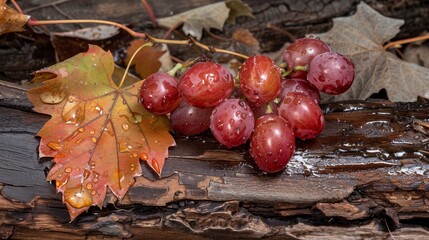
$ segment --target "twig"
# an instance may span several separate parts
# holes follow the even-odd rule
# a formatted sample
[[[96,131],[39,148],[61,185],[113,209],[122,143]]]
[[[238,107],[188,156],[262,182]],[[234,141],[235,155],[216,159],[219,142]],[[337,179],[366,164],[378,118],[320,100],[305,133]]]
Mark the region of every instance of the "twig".
[[[396,46],[401,45],[414,42],[420,41],[424,40],[429,39],[429,34],[425,35],[412,38],[404,39],[388,43],[389,44],[384,45],[383,49],[386,50],[393,47],[398,47]]]
[[[25,15],[23,11],[19,5],[17,4],[15,0],[11,0],[12,3],[18,12],[24,15]]]
[[[146,34],[142,33],[136,32],[129,28],[121,24],[115,22],[103,20],[86,19],[68,20],[40,20],[42,21],[36,20],[32,20],[32,19],[27,23],[31,26],[44,25],[65,24],[89,23],[94,23],[110,25],[115,26],[124,30],[134,37],[139,37],[144,38]]]
[[[158,24],[155,16],[153,12],[151,7],[147,1],[148,0],[141,0],[141,1],[146,9],[150,18],[151,21],[154,26],[157,27]]]
[[[55,5],[71,1],[72,0],[59,0],[54,2],[43,4],[42,4],[38,6],[31,8],[25,9],[25,12],[29,12],[41,9],[47,7],[51,7]]]

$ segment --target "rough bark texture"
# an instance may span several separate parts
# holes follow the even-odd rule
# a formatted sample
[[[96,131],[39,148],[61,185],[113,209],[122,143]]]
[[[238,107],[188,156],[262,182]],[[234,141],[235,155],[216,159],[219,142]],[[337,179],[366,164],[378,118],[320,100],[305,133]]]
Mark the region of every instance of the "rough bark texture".
[[[418,121],[428,121],[429,103],[351,102],[336,103],[325,105],[326,127],[323,133],[315,140],[299,142],[296,153],[285,171],[276,175],[262,175],[252,163],[245,147],[229,150],[224,149],[208,134],[187,138],[176,135],[177,147],[171,148],[162,177],[158,179],[146,165],[142,163],[144,177],[139,177],[124,199],[120,202],[110,193],[102,210],[94,207],[71,223],[66,210],[53,184],[45,181],[45,175],[51,165],[48,159],[38,160],[37,151],[38,140],[34,136],[49,117],[28,111],[31,106],[25,98],[25,91],[11,84],[0,82],[0,189],[0,237],[37,239],[41,236],[48,239],[121,238],[140,238],[145,235],[151,239],[175,238],[179,239],[238,238],[303,239],[387,239],[391,234],[402,239],[425,239],[429,233],[426,227],[429,216],[429,197],[428,130]]]
[[[289,239],[427,239],[429,211],[429,130],[427,126],[429,119],[429,103],[393,103],[386,101],[346,102],[323,105],[326,115],[326,129],[316,140],[298,142],[298,148],[286,171],[276,175],[263,175],[252,162],[245,146],[228,150],[219,145],[209,133],[193,137],[175,136],[177,147],[172,148],[161,178],[156,177],[143,162],[143,177],[139,177],[124,199],[120,202],[109,192],[103,209],[93,208],[70,223],[67,211],[59,194],[55,193],[55,185],[44,180],[51,166],[50,159],[38,159],[37,153],[38,139],[34,137],[49,117],[31,111],[32,107],[25,95],[26,88],[0,80],[0,237],[15,239],[112,239],[126,238],[141,239],[229,239],[252,238]],[[358,0],[326,1],[303,1],[281,0],[275,1],[243,0],[252,7],[255,18],[240,17],[236,25],[226,24],[224,33],[215,32],[223,37],[230,36],[238,28],[249,29],[260,42],[262,51],[275,51],[286,42],[310,32],[320,32],[330,29],[332,17],[351,15],[355,10]],[[0,78],[15,81],[28,78],[30,72],[55,63],[55,57],[63,58],[87,46],[87,42],[46,35],[42,33],[9,34],[0,37]],[[162,36],[165,31],[153,28],[140,1],[92,0],[31,0],[19,2],[27,13],[38,19],[90,18],[105,19],[131,24],[138,29]],[[415,36],[428,29],[429,2],[416,0],[406,1],[376,0],[367,2],[382,14],[407,20],[399,38]],[[148,0],[158,18],[214,2],[210,0],[175,1],[174,7],[169,1]],[[132,39],[125,34],[106,41],[95,42],[107,49],[116,49]],[[197,55],[186,47],[171,47],[172,54],[185,59]],[[202,42],[228,48],[231,43],[219,41],[205,34]],[[78,25],[48,26],[49,31],[67,31],[82,27]],[[118,64],[123,60],[123,50],[114,52]],[[175,38],[185,38],[176,31]],[[44,30],[37,27],[36,32]]]

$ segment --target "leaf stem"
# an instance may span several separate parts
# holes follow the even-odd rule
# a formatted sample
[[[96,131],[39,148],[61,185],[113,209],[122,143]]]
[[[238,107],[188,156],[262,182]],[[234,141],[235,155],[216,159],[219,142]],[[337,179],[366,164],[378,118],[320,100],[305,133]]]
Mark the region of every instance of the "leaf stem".
[[[396,45],[400,45],[415,42],[424,40],[429,39],[429,34],[426,34],[426,35],[410,38],[400,40],[392,42],[389,43],[384,45],[383,49],[386,50],[398,46]]]
[[[144,38],[145,34],[144,33],[136,32],[129,28],[121,24],[115,22],[103,20],[87,19],[66,20],[36,20],[30,19],[28,23],[28,24],[32,26],[43,25],[65,24],[88,23],[94,23],[110,25],[120,28],[124,30],[134,37],[139,37]]]
[[[19,5],[15,0],[11,0],[11,2],[19,13],[25,15],[23,11]]]
[[[153,43],[152,42],[148,42],[139,47],[134,53],[130,59],[124,73],[122,78],[118,86],[118,88],[119,90],[122,86],[125,80],[127,74],[131,65],[133,60],[139,51],[145,47],[152,47],[153,45]]]

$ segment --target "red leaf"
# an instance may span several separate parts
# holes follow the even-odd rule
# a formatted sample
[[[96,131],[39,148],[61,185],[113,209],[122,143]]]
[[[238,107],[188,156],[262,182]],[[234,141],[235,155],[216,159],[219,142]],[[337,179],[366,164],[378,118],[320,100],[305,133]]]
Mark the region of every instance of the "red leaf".
[[[111,54],[92,44],[87,53],[82,53],[55,65],[36,72],[34,81],[44,81],[44,86],[28,91],[28,96],[34,106],[35,111],[53,116],[44,126],[37,135],[41,137],[39,149],[41,157],[54,157],[55,164],[49,173],[47,179],[56,181],[57,190],[63,193],[63,199],[66,203],[72,220],[92,205],[102,207],[107,185],[120,200],[134,182],[134,177],[142,175],[139,159],[147,161],[154,171],[160,174],[164,165],[164,161],[168,154],[168,147],[176,144],[169,133],[170,127],[168,118],[154,115],[146,111],[138,102],[138,92],[142,81],[120,89],[112,79],[114,68],[113,58]]]

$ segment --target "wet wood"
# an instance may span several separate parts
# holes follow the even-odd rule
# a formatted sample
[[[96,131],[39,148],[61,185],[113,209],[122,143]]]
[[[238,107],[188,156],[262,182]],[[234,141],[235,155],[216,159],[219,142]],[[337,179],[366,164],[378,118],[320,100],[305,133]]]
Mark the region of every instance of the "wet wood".
[[[70,224],[66,208],[61,202],[61,195],[55,193],[54,185],[45,181],[45,174],[51,166],[49,159],[38,160],[37,153],[38,140],[34,136],[49,117],[31,112],[24,90],[17,86],[0,82],[0,151],[0,236],[21,239],[36,239],[42,235],[52,239],[138,238],[146,235],[153,239],[162,239],[174,237],[180,239],[235,238],[309,239],[315,238],[358,239],[366,238],[385,239],[391,236],[407,239],[424,239],[429,233],[426,229],[429,216],[429,166],[428,162],[429,140],[426,124],[429,120],[429,103],[394,103],[386,101],[366,102],[358,101],[327,104],[323,106],[326,116],[326,129],[316,140],[298,142],[298,148],[287,169],[280,174],[267,176],[260,173],[252,162],[245,146],[228,150],[218,144],[209,133],[192,137],[176,136],[177,147],[172,148],[161,178],[156,177],[150,169],[142,162],[143,177],[139,177],[124,199],[120,202],[109,192],[104,209],[92,208]]]

